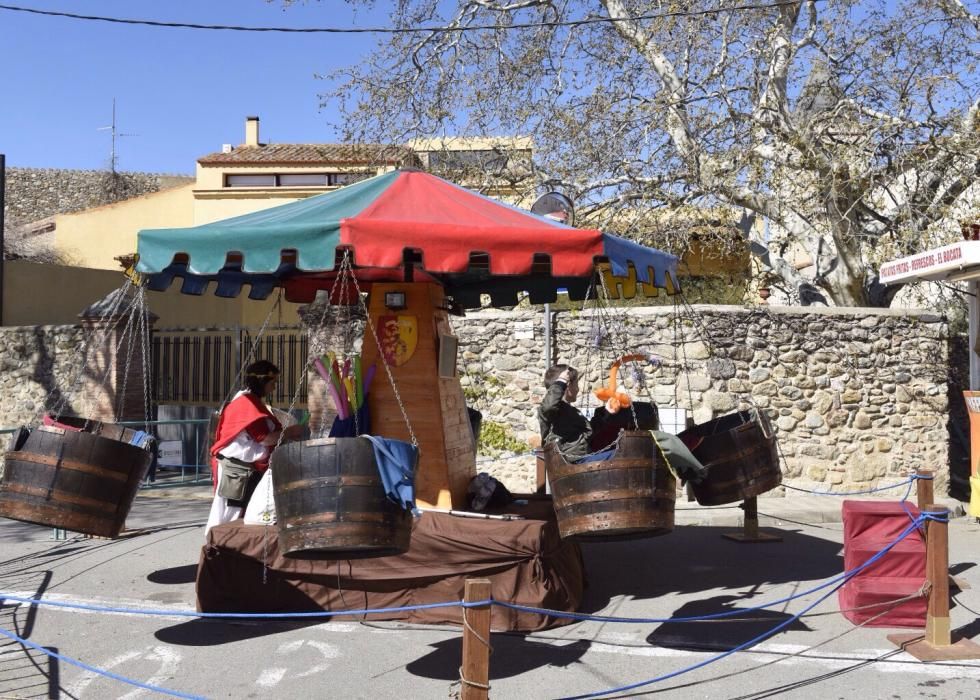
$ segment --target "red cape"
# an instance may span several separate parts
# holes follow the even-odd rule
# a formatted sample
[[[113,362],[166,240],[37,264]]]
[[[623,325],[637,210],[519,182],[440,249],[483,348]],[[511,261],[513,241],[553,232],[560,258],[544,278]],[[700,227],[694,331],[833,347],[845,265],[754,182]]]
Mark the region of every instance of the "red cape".
[[[213,483],[217,484],[217,455],[220,450],[233,441],[241,431],[252,427],[256,428],[253,432],[257,434],[268,434],[265,419],[271,419],[275,425],[274,430],[278,430],[282,428],[281,424],[255,395],[249,392],[243,394],[232,401],[222,410],[216,430],[215,438],[210,450],[211,459],[212,479]],[[264,471],[268,465],[268,461],[254,463],[258,471]]]

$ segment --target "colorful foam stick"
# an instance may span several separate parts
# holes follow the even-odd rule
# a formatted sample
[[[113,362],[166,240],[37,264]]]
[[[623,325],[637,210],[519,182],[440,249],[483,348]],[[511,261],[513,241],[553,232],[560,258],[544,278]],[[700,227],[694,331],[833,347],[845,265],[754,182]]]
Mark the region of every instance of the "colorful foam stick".
[[[313,363],[315,368],[324,380],[326,384],[329,395],[334,404],[337,414],[342,418],[347,417],[346,406],[342,400],[334,382],[332,381],[332,377],[320,358],[315,358]]]
[[[356,393],[358,406],[363,405],[364,399],[364,395],[363,378],[361,360],[360,356],[355,356],[353,364],[353,377]]]
[[[628,408],[631,404],[631,399],[627,393],[617,391],[617,378],[620,365],[624,362],[643,360],[648,360],[647,354],[632,354],[621,357],[612,364],[610,371],[608,385],[599,389],[594,390],[594,395],[601,401],[605,402],[606,410],[610,413],[615,413],[624,408]]]
[[[311,416],[308,410],[304,410],[302,416],[298,422],[298,425],[303,426],[308,424]]]
[[[320,358],[315,358],[313,362],[314,367],[318,373],[328,385],[331,383],[331,379],[330,375],[328,371],[323,363]]]
[[[375,375],[377,366],[373,364],[367,368],[364,379],[363,388],[363,395],[366,397],[369,392],[370,386]]]
[[[353,412],[357,411],[359,407],[357,400],[357,396],[352,377],[344,377],[344,383],[347,394],[348,401],[350,404]]]

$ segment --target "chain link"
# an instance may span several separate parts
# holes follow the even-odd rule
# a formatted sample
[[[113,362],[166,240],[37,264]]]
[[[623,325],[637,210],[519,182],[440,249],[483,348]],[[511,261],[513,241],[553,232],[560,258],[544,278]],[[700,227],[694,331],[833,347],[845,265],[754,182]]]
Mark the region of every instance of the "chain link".
[[[374,340],[378,353],[379,360],[384,368],[410,436],[411,444],[418,449],[418,442],[413,429],[399,391],[395,382],[385,355],[374,327],[372,323],[362,296],[360,288],[355,275],[351,275],[353,283],[357,292],[359,301],[367,319],[366,324],[370,334]]]
[[[60,392],[58,401],[51,406],[51,399],[54,391],[49,392],[45,401],[45,407],[41,414],[33,419],[29,427],[36,427],[39,423],[43,414],[49,410],[56,416],[60,416],[65,409],[70,399],[76,395],[84,373],[89,353],[93,346],[101,346],[105,344],[109,333],[113,326],[107,321],[98,332],[92,327],[85,335],[85,341],[83,347],[81,361],[75,364],[75,371],[68,383],[66,391]],[[114,297],[104,318],[110,320],[115,317],[124,299],[128,298],[127,290],[132,283],[127,279],[120,288],[113,293]],[[97,343],[92,342],[96,335],[98,335]],[[135,299],[129,299],[130,304],[135,303]]]

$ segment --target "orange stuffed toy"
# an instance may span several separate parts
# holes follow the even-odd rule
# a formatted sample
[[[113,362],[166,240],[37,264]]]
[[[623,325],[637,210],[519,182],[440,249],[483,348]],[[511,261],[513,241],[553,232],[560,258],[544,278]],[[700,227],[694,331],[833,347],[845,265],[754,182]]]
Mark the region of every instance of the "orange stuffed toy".
[[[610,371],[608,386],[594,390],[594,395],[601,401],[605,402],[605,408],[611,414],[616,414],[620,409],[631,407],[631,399],[628,393],[617,391],[617,378],[620,365],[625,362],[645,360],[649,359],[647,354],[632,354],[621,357],[612,364]]]

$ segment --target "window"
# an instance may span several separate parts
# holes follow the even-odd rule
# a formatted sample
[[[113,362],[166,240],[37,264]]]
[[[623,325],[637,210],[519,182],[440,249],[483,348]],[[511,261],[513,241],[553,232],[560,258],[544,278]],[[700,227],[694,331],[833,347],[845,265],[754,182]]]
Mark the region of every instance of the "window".
[[[356,183],[372,177],[372,173],[364,172],[345,172],[343,173],[329,173],[329,184],[336,186],[344,186]]]
[[[238,175],[226,175],[226,187],[265,187],[276,186],[276,176],[273,174],[242,174]]]
[[[326,173],[297,173],[295,174],[282,174],[278,175],[278,186],[282,187],[299,186],[324,186],[328,184],[327,181],[328,177]]]
[[[225,174],[225,186],[230,188],[237,187],[323,187],[332,186],[339,187],[355,183],[372,177],[374,172],[357,171],[353,172],[286,173],[250,174]]]

